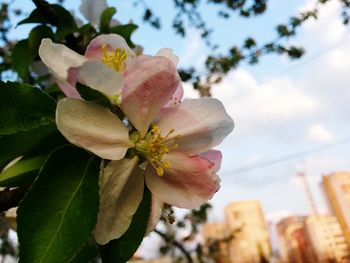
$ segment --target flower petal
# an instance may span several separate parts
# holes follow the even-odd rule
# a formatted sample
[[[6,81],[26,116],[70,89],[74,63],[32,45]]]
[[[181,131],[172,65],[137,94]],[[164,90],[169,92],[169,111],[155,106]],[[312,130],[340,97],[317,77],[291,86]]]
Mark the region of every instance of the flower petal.
[[[110,162],[105,168],[100,180],[100,207],[95,232],[95,238],[98,244],[102,245],[106,244],[111,240],[116,239],[122,236],[130,226],[133,217],[142,199],[144,186],[144,177],[141,175],[142,171],[137,167],[138,158],[132,159],[125,159]]]
[[[86,149],[103,158],[113,160],[118,160],[124,157],[127,150],[131,145],[129,141],[128,131],[127,129],[118,118],[118,117],[106,108],[94,103],[72,98],[66,98],[59,101],[57,105],[56,116],[56,123],[59,130],[71,143]]]
[[[149,220],[146,232],[146,235],[153,231],[158,223],[161,216],[163,210],[164,202],[163,202],[153,195],[152,196],[151,211]]]
[[[169,131],[173,129],[175,130],[169,138],[170,139],[179,134],[180,138],[177,141],[179,147],[173,151],[184,151],[193,154],[198,154],[207,151],[218,144],[233,130],[234,124],[232,118],[227,114],[223,105],[219,100],[212,98],[202,98],[200,99],[185,100],[176,107],[170,107],[163,110],[157,124],[160,128],[163,135],[165,136]]]
[[[184,92],[182,82],[180,82],[178,87],[171,97],[169,101],[165,106],[166,107],[170,107],[175,106],[180,103],[181,103],[182,98],[184,94]]]
[[[85,55],[86,57],[90,59],[101,60],[102,56],[102,45],[106,45],[108,50],[113,51],[114,51],[119,48],[123,49],[126,51],[127,55],[126,63],[127,65],[134,56],[135,58],[135,54],[130,48],[124,39],[124,38],[119,35],[115,34],[105,34],[97,37],[92,40],[89,44],[86,50]]]
[[[138,56],[132,60],[130,62],[127,66],[123,74],[124,76],[125,77],[134,71],[138,68],[145,62],[152,58],[151,56],[147,55],[140,55]]]
[[[97,90],[105,94],[105,95],[112,96],[120,94],[123,82],[123,75],[111,69],[102,63],[98,61],[94,60],[90,60],[85,62],[79,67],[73,67],[68,70],[68,78],[69,82],[75,85],[76,82],[79,82],[88,86],[93,89]]]
[[[79,8],[80,11],[83,15],[90,23],[94,25],[98,25],[100,20],[100,17],[102,13],[108,6],[106,0],[97,0],[99,1],[93,0],[82,0],[80,5]]]
[[[202,204],[209,200],[219,188],[219,179],[213,168],[214,164],[206,159],[199,156],[191,156],[180,153],[171,153],[166,156],[171,163],[171,168],[165,169],[165,174],[162,176],[158,176],[153,167],[149,165],[146,171],[146,183],[153,195],[160,199],[163,202],[182,208],[197,208]]]
[[[61,44],[57,44],[53,43],[51,39],[45,38],[41,42],[39,49],[39,55],[44,64],[51,70],[55,77],[59,79],[66,80],[67,76],[67,72],[68,68],[73,67],[77,67],[83,64],[86,60],[86,58],[65,46]]]
[[[81,98],[80,94],[79,93],[74,86],[73,86],[68,82],[66,80],[60,79],[55,79],[55,81],[61,90],[67,97],[76,98]]]
[[[179,60],[178,56],[177,56],[174,54],[172,49],[168,48],[163,48],[159,50],[156,54],[156,56],[161,56],[166,58],[170,60],[174,63],[175,66],[177,66]]]
[[[215,150],[210,150],[204,153],[201,153],[200,156],[208,160],[214,164],[213,169],[217,172],[220,170],[221,166],[222,159],[222,155],[221,151]]]
[[[142,63],[138,68],[131,72],[125,77],[123,90],[122,91],[122,108],[125,114],[137,130],[143,135],[144,135],[152,121],[163,106],[170,100],[171,96],[175,91],[179,84],[179,76],[173,63],[169,60],[162,57],[154,57]]]

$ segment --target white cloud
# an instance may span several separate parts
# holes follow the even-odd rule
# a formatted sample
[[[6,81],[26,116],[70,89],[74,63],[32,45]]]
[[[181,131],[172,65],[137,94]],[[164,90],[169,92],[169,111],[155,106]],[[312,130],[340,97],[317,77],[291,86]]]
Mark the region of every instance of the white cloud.
[[[335,43],[341,40],[348,29],[342,24],[341,11],[341,5],[340,1],[330,1],[324,5],[318,4],[319,8],[318,19],[311,19],[304,23],[303,29],[306,34],[304,36],[306,41],[313,45],[324,44],[330,44]],[[304,6],[299,10],[302,11],[309,10],[315,6],[316,1],[312,0],[313,1],[307,0]]]
[[[289,127],[294,128],[296,124],[294,120],[308,117],[316,111],[318,107],[317,101],[296,87],[292,80],[285,77],[276,79],[265,84],[259,85],[252,75],[246,71],[241,69],[229,74],[224,81],[213,88],[213,96],[221,99],[224,103],[229,113],[234,119],[237,125],[235,135],[240,134],[253,134],[268,129],[271,136],[275,136],[277,134],[282,135],[281,130],[281,125],[287,131]]]
[[[330,142],[334,140],[334,135],[328,130],[323,126],[319,124],[314,124],[308,129],[308,133],[307,136],[312,140],[314,140],[320,142]]]
[[[208,55],[204,52],[205,48],[205,45],[199,31],[198,30],[190,29],[188,33],[190,37],[187,39],[187,43],[185,44],[185,48],[184,52],[180,55],[179,67],[185,67],[189,65],[193,66],[197,69],[203,69],[204,62],[207,56]]]

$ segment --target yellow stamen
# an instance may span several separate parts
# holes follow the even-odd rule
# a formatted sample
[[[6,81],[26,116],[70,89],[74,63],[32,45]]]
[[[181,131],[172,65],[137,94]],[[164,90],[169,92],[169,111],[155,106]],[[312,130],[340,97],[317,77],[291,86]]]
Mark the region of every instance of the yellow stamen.
[[[135,132],[130,135],[130,140],[134,143],[136,151],[137,152],[148,160],[154,168],[159,176],[163,176],[165,169],[171,168],[171,162],[168,160],[164,160],[164,156],[177,147],[176,141],[180,138],[179,134],[175,136],[171,136],[176,130],[172,129],[163,137],[161,134],[161,129],[157,126],[153,126],[151,130],[143,137],[141,139],[140,132]]]
[[[102,56],[101,60],[102,60],[103,63],[112,69],[118,72],[122,72],[124,70],[125,62],[127,58],[127,53],[124,49],[120,48],[117,48],[114,52],[109,50],[105,44],[101,46]]]

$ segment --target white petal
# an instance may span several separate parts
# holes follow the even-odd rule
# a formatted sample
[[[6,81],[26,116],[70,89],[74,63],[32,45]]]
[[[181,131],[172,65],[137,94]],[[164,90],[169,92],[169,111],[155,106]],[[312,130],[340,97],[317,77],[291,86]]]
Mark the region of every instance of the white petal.
[[[124,157],[127,150],[131,145],[127,129],[114,113],[106,108],[94,103],[72,98],[66,98],[59,101],[57,105],[56,116],[56,123],[59,130],[71,143],[86,149],[103,158],[113,160],[118,160]]]
[[[123,75],[111,69],[102,63],[96,60],[90,60],[85,62],[84,62],[82,66],[75,68],[69,68],[69,80],[73,83],[77,81],[82,83],[88,86],[93,89],[100,91],[106,95],[111,96],[118,95],[121,91],[123,83]]]
[[[156,54],[156,56],[162,56],[172,61],[175,65],[176,67],[177,65],[179,60],[178,56],[174,54],[172,49],[168,48],[163,48],[159,50]]]
[[[202,98],[200,99],[185,100],[177,106],[164,109],[157,125],[159,126],[163,135],[166,135],[171,129],[175,130],[169,138],[170,139],[179,134],[180,136],[177,142],[179,147],[175,151],[184,151],[193,154],[198,154],[209,150],[220,143],[233,129],[234,125],[232,118],[227,114],[223,105],[219,100],[212,98]]]
[[[106,244],[111,240],[121,237],[129,227],[133,217],[143,197],[144,183],[144,178],[140,170],[137,165],[138,159],[134,158],[135,159],[125,159],[110,162],[104,170],[100,180],[100,207],[95,232],[95,237],[98,244],[102,245]]]
[[[83,64],[87,59],[83,56],[70,49],[64,45],[58,44],[53,43],[51,39],[45,38],[41,42],[39,49],[39,55],[44,64],[46,65],[55,76],[55,77],[63,80],[67,80],[67,70],[71,67],[77,67]]]
[[[102,13],[108,6],[106,0],[81,0],[81,5],[80,3],[79,9],[80,11],[83,15],[90,23],[94,25],[98,25],[100,20],[100,17]]]

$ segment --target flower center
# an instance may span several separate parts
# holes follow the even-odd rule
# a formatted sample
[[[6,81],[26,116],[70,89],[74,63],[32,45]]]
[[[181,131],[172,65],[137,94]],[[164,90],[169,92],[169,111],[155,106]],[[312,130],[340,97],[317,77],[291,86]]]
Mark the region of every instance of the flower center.
[[[125,66],[124,64],[127,58],[127,53],[124,49],[120,48],[117,48],[114,52],[108,50],[107,45],[106,46],[105,44],[101,46],[102,54],[102,62],[109,67],[114,70],[118,72],[122,72],[123,71]]]
[[[173,134],[175,130],[174,129],[170,130],[166,136],[161,136],[161,132],[159,126],[153,126],[151,130],[142,138],[140,137],[140,133],[137,131],[131,134],[130,139],[134,143],[135,147],[137,153],[141,155],[147,159],[155,169],[158,175],[160,176],[164,175],[164,169],[171,168],[171,162],[168,160],[164,160],[163,157],[173,149],[177,148],[177,144],[176,141],[180,138],[179,134],[171,138],[169,138],[171,134]]]

